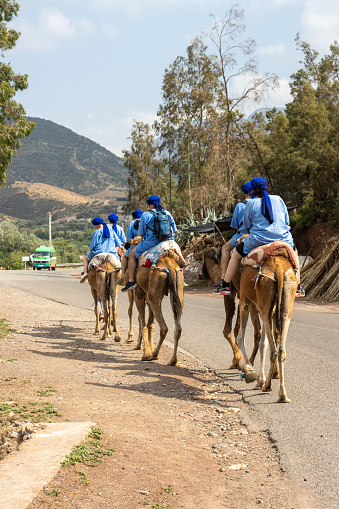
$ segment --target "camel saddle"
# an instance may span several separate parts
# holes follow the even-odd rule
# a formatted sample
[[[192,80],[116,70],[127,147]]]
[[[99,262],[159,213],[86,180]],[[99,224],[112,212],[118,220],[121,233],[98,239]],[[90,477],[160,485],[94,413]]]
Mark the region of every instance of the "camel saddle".
[[[293,249],[288,243],[281,241],[274,241],[274,242],[260,246],[250,251],[247,256],[243,258],[242,263],[244,265],[250,265],[255,268],[262,266],[269,256],[273,255],[278,256],[282,256],[289,259],[292,265],[294,270],[298,270],[299,265],[298,260],[296,253]]]
[[[146,267],[150,268],[154,267],[161,256],[171,251],[177,255],[180,267],[185,267],[185,262],[181,252],[180,248],[177,243],[173,240],[167,240],[160,243],[141,254],[139,258],[138,267]]]

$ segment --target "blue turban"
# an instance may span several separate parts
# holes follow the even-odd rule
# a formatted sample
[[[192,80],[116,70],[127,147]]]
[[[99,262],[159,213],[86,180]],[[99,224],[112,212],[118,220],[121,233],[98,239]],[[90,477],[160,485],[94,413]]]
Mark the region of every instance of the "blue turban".
[[[108,238],[110,237],[110,233],[109,229],[107,225],[103,220],[103,219],[99,217],[95,217],[92,221],[92,224],[96,226],[97,225],[103,225],[103,237],[107,237]]]
[[[267,180],[258,176],[251,181],[251,186],[253,191],[260,189],[264,190],[263,194],[261,208],[261,212],[264,216],[269,222],[271,225],[273,222],[273,212],[272,207],[271,200],[268,193],[266,189],[267,187]]]
[[[250,194],[252,191],[251,182],[249,182],[245,183],[245,184],[241,186],[241,190],[245,193],[243,194]]]
[[[117,234],[117,226],[116,224],[119,218],[118,217],[116,214],[110,214],[108,217],[108,219],[112,224],[112,228]]]
[[[155,206],[156,210],[160,211],[163,210],[162,204],[161,206],[160,204],[161,198],[155,195],[151,195],[147,200],[148,205],[152,204]]]
[[[135,219],[139,219],[143,213],[142,210],[136,209],[138,210],[133,211],[132,213],[132,217]]]

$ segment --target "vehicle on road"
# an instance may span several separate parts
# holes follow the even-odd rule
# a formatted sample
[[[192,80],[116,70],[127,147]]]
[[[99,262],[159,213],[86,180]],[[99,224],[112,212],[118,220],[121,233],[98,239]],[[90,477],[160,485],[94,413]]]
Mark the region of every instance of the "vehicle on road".
[[[56,252],[53,246],[45,246],[43,245],[37,248],[36,248],[35,252],[31,255],[31,259],[33,268],[33,270],[38,269],[36,270],[46,269],[56,271],[56,265],[57,261]]]

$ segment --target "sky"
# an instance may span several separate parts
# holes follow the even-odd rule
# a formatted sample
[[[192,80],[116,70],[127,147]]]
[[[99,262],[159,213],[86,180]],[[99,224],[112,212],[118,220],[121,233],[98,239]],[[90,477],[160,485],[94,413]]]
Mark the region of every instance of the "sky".
[[[129,137],[134,120],[152,124],[162,100],[162,83],[165,71],[178,56],[185,56],[187,48],[195,36],[208,32],[212,25],[211,14],[221,19],[236,2],[227,0],[18,0],[21,7],[18,15],[9,25],[22,33],[15,48],[5,53],[4,62],[10,62],[14,71],[29,76],[29,88],[17,95],[17,99],[25,108],[27,115],[53,121],[93,140],[117,155],[122,157],[122,150],[131,148]],[[259,73],[275,73],[279,78],[280,88],[267,94],[260,104],[246,105],[248,115],[259,107],[282,107],[291,100],[289,89],[290,76],[300,68],[301,52],[296,49],[295,38],[297,33],[323,56],[329,53],[329,45],[339,38],[339,0],[245,0],[238,5],[246,11],[243,23],[247,26],[243,37],[255,39]]]

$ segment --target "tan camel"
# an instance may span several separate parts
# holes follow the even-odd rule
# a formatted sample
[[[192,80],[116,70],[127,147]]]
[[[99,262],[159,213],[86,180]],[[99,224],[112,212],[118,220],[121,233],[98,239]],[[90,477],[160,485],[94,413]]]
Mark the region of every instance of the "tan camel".
[[[169,251],[161,256],[153,269],[145,267],[138,267],[136,274],[136,281],[138,285],[134,290],[135,294],[134,296],[139,315],[143,348],[143,353],[142,360],[154,360],[158,358],[160,349],[168,331],[162,312],[161,305],[163,298],[170,292],[171,307],[173,312],[175,325],[174,338],[174,350],[169,365],[177,365],[177,352],[178,344],[182,329],[180,322],[183,309],[184,299],[184,282],[183,271],[178,262],[178,258],[175,252]],[[153,349],[153,334],[155,326],[154,319],[158,322],[160,329],[160,339],[155,349]],[[149,309],[149,315],[147,325],[145,315],[146,303]]]
[[[214,282],[218,282],[221,277],[221,264],[220,260],[221,254],[221,247],[220,242],[216,242],[211,238],[206,238],[197,245],[195,249],[195,258],[200,258],[203,262],[203,275]],[[237,343],[234,339],[238,335],[240,323],[239,306],[237,309],[237,317],[234,329],[234,337],[232,332],[232,322],[236,310],[235,295],[230,296],[224,296],[225,319],[225,323],[223,331],[224,336],[231,346],[233,353],[233,358],[232,363],[229,369],[244,369],[243,356],[239,348]],[[249,310],[254,329],[254,345],[250,360],[251,364],[253,365],[259,346],[262,333],[259,317],[255,305],[250,304]],[[240,290],[240,278],[241,274],[239,269],[232,283],[238,293]],[[254,376],[248,371],[245,378],[246,382],[252,382]]]
[[[248,318],[249,308],[251,303],[255,304],[260,314],[270,347],[270,366],[268,375],[265,381],[264,369],[265,353],[266,348],[264,336],[263,342],[260,346],[261,352],[261,360],[260,373],[258,379],[258,386],[262,385],[262,391],[271,391],[275,367],[277,360],[279,364],[280,384],[278,402],[290,402],[285,389],[284,370],[284,363],[286,356],[285,348],[288,330],[292,315],[298,280],[295,269],[290,260],[287,249],[279,248],[263,263],[259,269],[249,265],[244,264],[240,285],[240,328],[237,340],[238,345],[244,357],[245,367],[245,374],[248,370],[253,373],[251,360],[247,356],[244,341],[244,335]]]
[[[113,327],[113,331],[115,332],[114,341],[119,343],[121,339],[117,326],[117,301],[119,286],[117,282],[120,276],[120,269],[116,270],[110,262],[106,261],[101,264],[101,265],[99,270],[95,268],[88,271],[88,281],[90,285],[95,305],[96,325],[94,335],[100,335],[99,324],[99,318],[100,312],[98,298],[99,297],[102,303],[104,318],[104,322],[103,333],[101,339],[103,340],[107,339],[112,332],[111,329],[111,324]]]

